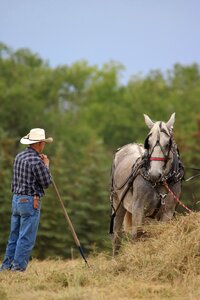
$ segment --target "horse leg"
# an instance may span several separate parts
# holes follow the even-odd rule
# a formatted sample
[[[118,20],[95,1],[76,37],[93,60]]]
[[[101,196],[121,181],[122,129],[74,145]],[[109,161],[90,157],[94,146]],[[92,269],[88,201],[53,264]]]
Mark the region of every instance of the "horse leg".
[[[171,197],[166,197],[166,203],[163,205],[161,207],[158,214],[158,218],[156,218],[162,222],[166,222],[172,219],[173,218],[176,206],[175,200]],[[168,200],[168,204],[167,202]]]
[[[114,222],[114,228],[112,236],[112,240],[113,256],[116,256],[114,255],[118,254],[121,244],[122,232],[122,226],[124,218],[126,212],[125,208],[121,205],[118,210],[115,217]]]
[[[132,239],[135,240],[137,239],[138,235],[138,228],[141,227],[143,221],[144,211],[144,204],[142,200],[141,199],[137,199],[134,203],[133,205],[132,216]]]
[[[166,222],[172,219],[174,215],[175,210],[177,205],[177,203],[173,196],[169,193],[168,193],[163,204],[164,205],[161,205],[159,220],[163,222]],[[181,186],[179,182],[175,184],[172,189],[175,195],[179,198],[181,193]]]

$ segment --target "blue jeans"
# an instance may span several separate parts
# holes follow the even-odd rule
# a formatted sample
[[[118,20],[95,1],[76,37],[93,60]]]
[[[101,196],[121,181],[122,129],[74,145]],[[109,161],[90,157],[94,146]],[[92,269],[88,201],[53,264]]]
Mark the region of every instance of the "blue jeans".
[[[40,218],[40,200],[37,210],[33,205],[33,196],[21,195],[15,195],[14,193],[12,200],[12,207],[11,228],[5,255],[1,268],[2,269],[20,270],[23,271],[25,270],[29,261],[30,252],[34,246],[38,229],[39,222]]]

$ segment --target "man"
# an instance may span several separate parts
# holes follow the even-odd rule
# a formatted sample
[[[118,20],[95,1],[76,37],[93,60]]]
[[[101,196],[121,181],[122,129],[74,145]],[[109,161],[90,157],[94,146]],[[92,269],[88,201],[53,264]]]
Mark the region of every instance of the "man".
[[[49,160],[46,155],[41,154],[45,146],[45,143],[50,143],[54,140],[51,138],[45,138],[45,133],[44,129],[38,128],[33,128],[29,134],[20,139],[21,144],[29,145],[30,146],[17,155],[14,162],[13,172],[12,189],[13,196],[12,201],[12,213],[10,234],[4,259],[0,270],[25,271],[28,265],[30,253],[35,243],[40,217],[40,199],[44,194],[44,188],[48,188],[52,180],[49,168]]]

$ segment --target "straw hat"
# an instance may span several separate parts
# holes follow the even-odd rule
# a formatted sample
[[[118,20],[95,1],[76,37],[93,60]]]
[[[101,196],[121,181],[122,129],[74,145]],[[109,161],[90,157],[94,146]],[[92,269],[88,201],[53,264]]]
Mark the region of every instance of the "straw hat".
[[[25,136],[21,138],[20,143],[23,144],[27,145],[37,143],[43,141],[47,143],[49,143],[53,142],[53,137],[45,138],[45,130],[40,128],[33,128],[35,129],[31,129],[29,133]]]

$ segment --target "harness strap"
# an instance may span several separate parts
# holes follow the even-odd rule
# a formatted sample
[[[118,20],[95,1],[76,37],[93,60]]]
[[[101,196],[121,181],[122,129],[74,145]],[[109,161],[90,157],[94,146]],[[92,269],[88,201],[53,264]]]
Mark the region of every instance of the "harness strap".
[[[117,190],[121,190],[128,182],[129,181],[131,176],[135,176],[133,175],[138,171],[139,167],[143,165],[143,161],[139,162],[137,161],[141,158],[139,156],[135,163],[136,167],[135,168],[133,164],[132,169],[132,170],[130,174],[126,179],[121,186],[117,187],[114,182],[113,177],[113,173],[112,176],[112,187],[114,186]]]
[[[130,175],[129,179],[130,179],[127,184],[126,188],[123,193],[120,201],[116,209],[115,209],[112,204],[112,207],[114,211],[115,212],[111,215],[110,228],[109,233],[112,234],[113,234],[114,220],[114,219],[119,208],[131,186],[132,182],[133,184],[134,176],[133,179]]]
[[[152,161],[166,161],[166,158],[164,157],[150,157],[149,160]]]
[[[111,214],[110,228],[109,233],[112,234],[113,234],[114,220],[115,217],[117,212],[121,205],[127,193],[130,189],[132,185],[134,180],[137,176],[138,175],[138,171],[144,163],[143,159],[136,167],[132,169],[132,171],[130,175],[125,182],[121,187],[122,188],[125,184],[126,183],[127,185],[125,189],[122,194],[120,201],[116,209],[114,208],[112,204],[111,205],[113,210],[114,210],[113,214]],[[111,204],[112,202],[112,190],[111,192]],[[112,179],[112,184],[114,184],[113,180]]]

